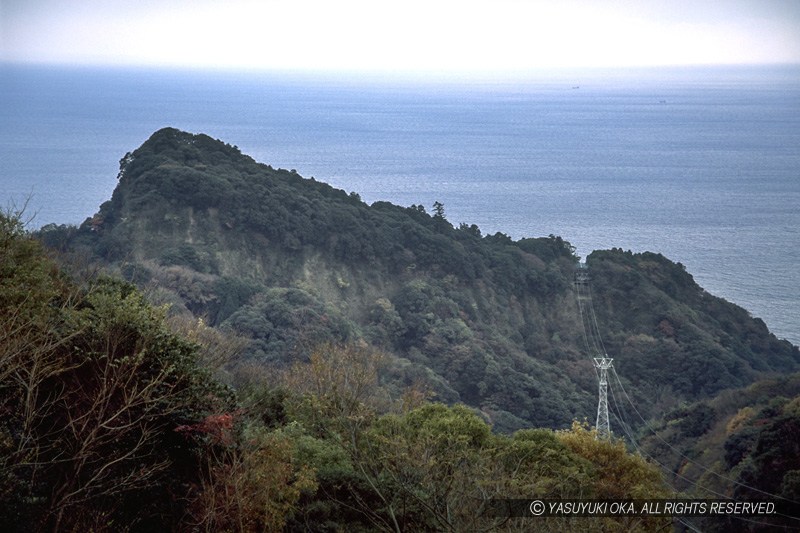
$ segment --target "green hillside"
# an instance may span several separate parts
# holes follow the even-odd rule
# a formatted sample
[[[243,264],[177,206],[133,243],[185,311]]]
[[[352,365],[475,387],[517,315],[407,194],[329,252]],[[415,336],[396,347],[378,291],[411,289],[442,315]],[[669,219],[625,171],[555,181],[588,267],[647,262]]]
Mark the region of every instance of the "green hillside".
[[[319,345],[275,380],[252,379],[235,390],[219,382],[219,368],[236,350],[236,339],[198,322],[166,317],[166,308],[151,306],[133,285],[100,274],[76,281],[58,267],[24,229],[17,214],[0,213],[0,521],[4,532],[92,531],[97,532],[210,531],[264,532],[271,531],[337,532],[342,531],[521,531],[533,527],[545,531],[648,531],[668,526],[668,519],[653,517],[510,517],[492,503],[494,498],[660,498],[669,494],[656,467],[627,452],[621,441],[605,442],[579,423],[560,431],[525,429],[510,435],[496,434],[471,408],[426,402],[424,390],[409,388],[394,402],[378,376],[385,363],[382,355],[366,346]]]
[[[569,243],[557,236],[513,240],[504,234],[483,235],[477,226],[449,224],[444,207],[432,198],[420,198],[420,202],[433,205],[429,214],[423,206],[400,207],[381,201],[368,206],[357,197],[321,182],[255,162],[236,148],[206,136],[163,128],[121,161],[119,181],[111,199],[79,228],[44,227],[39,236],[46,244],[76,255],[88,255],[144,288],[155,302],[172,304],[172,312],[202,317],[207,323],[250,339],[242,361],[276,369],[307,359],[312,348],[326,342],[364,344],[385,352],[390,362],[380,376],[391,396],[410,384],[427,387],[441,402],[470,404],[500,432],[531,426],[562,428],[575,419],[592,418],[596,408],[596,376],[584,345],[572,279],[578,262]],[[596,251],[588,257],[598,321],[619,376],[645,416],[657,416],[682,402],[704,399],[724,389],[746,385],[763,376],[800,369],[799,349],[771,335],[764,324],[742,309],[705,292],[682,267],[655,253]]]

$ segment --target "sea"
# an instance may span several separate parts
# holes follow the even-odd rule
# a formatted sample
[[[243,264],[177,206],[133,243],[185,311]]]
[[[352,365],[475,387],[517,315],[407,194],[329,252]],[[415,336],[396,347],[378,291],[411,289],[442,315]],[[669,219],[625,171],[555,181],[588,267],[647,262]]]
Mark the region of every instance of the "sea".
[[[597,248],[658,252],[684,265],[706,291],[736,303],[763,320],[778,337],[800,344],[800,65],[556,71],[474,76],[208,71],[1,64],[0,69],[0,202],[6,208],[25,205],[32,229],[49,223],[78,225],[112,195],[120,159],[165,125],[208,135],[236,146],[258,161],[288,169],[360,195],[368,203],[383,200],[406,206],[442,203],[450,223],[477,224],[484,234],[504,233],[514,238],[559,235],[573,244],[582,258]]]

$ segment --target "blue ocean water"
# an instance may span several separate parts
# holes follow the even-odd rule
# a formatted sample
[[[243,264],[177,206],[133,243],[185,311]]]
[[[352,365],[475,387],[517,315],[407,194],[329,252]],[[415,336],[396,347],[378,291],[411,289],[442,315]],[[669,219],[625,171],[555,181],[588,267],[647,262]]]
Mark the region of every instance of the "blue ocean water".
[[[208,134],[238,147],[259,161],[290,169],[360,194],[365,201],[388,200],[402,205],[444,203],[449,221],[475,223],[486,233],[503,232],[515,238],[557,234],[572,242],[583,257],[595,249],[615,247],[659,252],[684,264],[702,286],[760,316],[777,335],[800,345],[800,66],[756,67],[558,73],[508,80],[443,81],[179,71],[59,68],[0,65],[0,201],[22,203],[30,196],[28,213],[35,212],[34,227],[49,223],[80,223],[112,195],[119,159],[164,125]]]

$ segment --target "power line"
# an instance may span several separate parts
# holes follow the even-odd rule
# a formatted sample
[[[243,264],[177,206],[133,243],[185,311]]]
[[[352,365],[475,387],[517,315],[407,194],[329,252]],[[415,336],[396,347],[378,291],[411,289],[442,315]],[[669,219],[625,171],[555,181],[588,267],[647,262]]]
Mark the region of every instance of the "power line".
[[[593,300],[591,288],[591,284],[587,284],[589,295],[590,308],[591,318],[596,332],[596,336],[603,354],[605,355],[606,351],[602,338],[600,334],[600,330],[597,319],[593,304]]]
[[[773,498],[780,499],[800,506],[800,502],[764,491],[733,479],[718,473],[710,469],[698,462],[690,458],[675,448],[659,434],[644,418],[638,410],[625,389],[618,375],[612,367],[613,373],[617,383],[636,414],[642,421],[649,431],[653,433],[658,439],[677,455],[689,462],[698,466],[703,470],[716,476],[724,480]]]
[[[641,449],[628,425],[615,413],[618,421],[624,430],[636,452],[658,466],[664,471],[674,475],[686,481],[696,488],[704,491],[722,499],[733,501],[731,497],[719,493],[707,487],[703,486],[689,478],[683,475],[673,471],[650,454]],[[769,523],[746,518],[736,515],[731,515],[732,518],[759,525],[765,525],[775,527],[776,524]],[[688,528],[694,531],[700,531],[697,527],[685,520],[685,517],[676,517],[673,518]],[[668,486],[676,495],[681,493],[672,484],[671,482],[665,479],[665,482]],[[781,513],[775,513],[778,516],[795,520],[800,520],[800,518],[795,517]],[[615,399],[614,401],[615,407],[617,407],[617,413],[621,413]],[[615,398],[612,387],[612,398]]]
[[[659,435],[654,430],[641,415],[630,397],[625,390],[618,375],[614,372],[615,377],[624,395],[634,410],[650,431],[654,434],[675,453],[686,460],[691,463],[696,464],[705,470],[733,483],[761,493],[767,496],[785,501],[796,505],[800,505],[799,503],[793,500],[764,491],[736,481],[721,475],[692,460],[681,453]],[[667,467],[662,463],[657,460],[651,455],[643,451],[630,434],[634,448],[642,455],[647,457],[652,461],[657,464],[665,471],[686,481],[695,488],[726,500],[734,500],[730,496],[724,495],[708,487],[701,485],[697,482]],[[760,525],[764,525],[776,527],[776,524],[768,523],[746,518],[736,515],[730,515],[732,518]],[[786,513],[776,513],[777,516],[797,521],[800,521],[800,517],[784,514]],[[666,483],[677,493],[678,491],[668,482]],[[612,398],[614,397],[612,386]]]
[[[576,285],[579,291],[579,304],[581,315],[581,320],[585,338],[587,337],[585,321],[589,322],[589,331],[588,335],[596,351],[602,348],[601,357],[607,357],[594,308],[589,275],[583,269],[576,274]],[[644,424],[647,429],[651,432],[674,453],[683,459],[699,467],[704,471],[712,474],[723,480],[773,498],[780,499],[791,503],[800,505],[800,503],[790,499],[770,493],[728,477],[713,470],[690,458],[675,448],[655,431],[639,411],[625,389],[614,367],[609,367],[620,388],[638,417]],[[591,350],[590,341],[586,340],[587,348]],[[585,291],[584,295],[580,294],[581,289]],[[602,373],[598,378],[602,381]],[[584,310],[583,302],[587,303]]]
[[[588,352],[593,356],[593,363],[598,379],[598,404],[595,428],[599,439],[609,439],[611,435],[607,396],[608,382],[608,370],[612,367],[613,359],[608,357],[601,339],[598,324],[594,313],[588,272],[582,267],[576,272],[575,277],[576,294],[584,339]]]
[[[596,426],[599,438],[609,439],[611,435],[607,396],[608,390],[608,370],[610,369],[624,396],[637,415],[648,429],[672,451],[685,460],[722,479],[773,498],[800,505],[793,500],[770,493],[737,481],[718,473],[691,459],[676,449],[658,434],[643,417],[628,394],[612,364],[613,359],[608,357],[600,332],[600,328],[594,308],[589,275],[584,267],[576,272],[575,281],[576,295],[580,316],[583,335],[587,350],[593,357],[593,364],[599,383],[598,413]],[[665,471],[686,481],[695,488],[727,500],[731,498],[702,485],[667,467],[642,450],[637,442],[630,425],[626,421],[626,416],[618,403],[612,385],[611,390],[612,400],[616,410],[615,417],[633,446],[640,455],[646,456]],[[757,521],[733,515],[734,518],[759,525],[776,526],[775,524]],[[693,531],[700,531],[690,523],[677,517],[677,521]],[[778,516],[800,521],[800,518],[779,513]],[[668,483],[671,489],[677,494],[677,490]]]

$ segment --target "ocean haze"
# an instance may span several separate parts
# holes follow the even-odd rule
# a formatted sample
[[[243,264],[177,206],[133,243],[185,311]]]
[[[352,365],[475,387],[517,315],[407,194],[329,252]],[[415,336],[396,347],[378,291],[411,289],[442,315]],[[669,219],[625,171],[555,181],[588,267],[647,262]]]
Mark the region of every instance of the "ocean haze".
[[[435,82],[412,80],[153,70],[0,66],[0,189],[4,201],[24,202],[31,195],[29,212],[36,212],[35,225],[81,222],[112,194],[119,159],[164,125],[207,134],[234,145],[261,162],[289,169],[359,194],[367,202],[386,200],[402,205],[443,203],[450,222],[477,224],[485,234],[501,231],[515,238],[559,234],[576,246],[580,255],[611,247],[659,252],[683,264],[709,292],[729,299],[762,318],[777,335],[800,345],[800,277],[797,266],[800,254],[800,66],[672,69],[602,72],[571,71],[504,81],[490,79]]]

